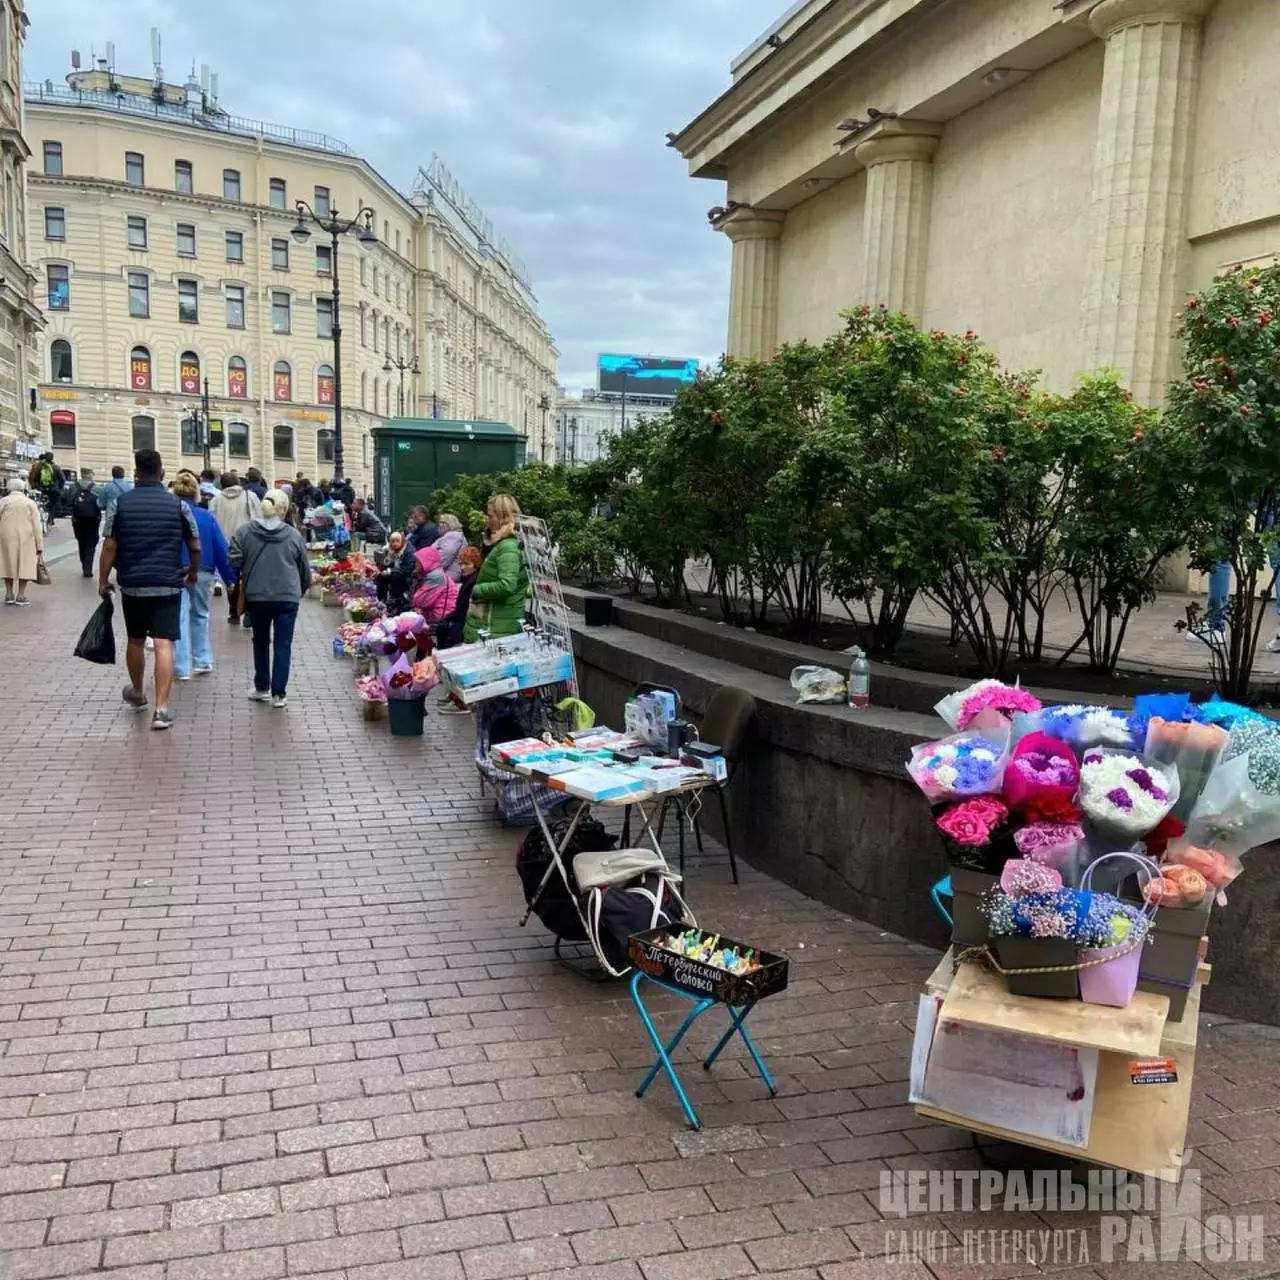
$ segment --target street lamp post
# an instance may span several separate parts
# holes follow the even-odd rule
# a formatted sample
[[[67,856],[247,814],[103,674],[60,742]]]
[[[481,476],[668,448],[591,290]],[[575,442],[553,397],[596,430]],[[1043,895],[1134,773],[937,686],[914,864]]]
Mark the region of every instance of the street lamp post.
[[[544,393],[539,398],[537,406],[541,413],[542,453],[543,462],[547,460],[546,418],[551,405],[549,397]]]
[[[384,373],[389,373],[395,370],[399,370],[399,415],[403,418],[405,410],[404,381],[406,371],[411,372],[416,376],[420,371],[416,351],[410,360],[405,360],[398,356],[393,360],[388,352],[383,368]]]
[[[296,202],[297,220],[291,235],[300,244],[305,244],[311,234],[308,220],[329,234],[331,240],[332,318],[332,336],[334,347],[334,477],[344,477],[344,462],[342,420],[342,382],[339,259],[339,237],[355,230],[361,244],[377,243],[372,208],[366,208],[354,218],[344,219],[335,207],[323,218],[304,199]]]

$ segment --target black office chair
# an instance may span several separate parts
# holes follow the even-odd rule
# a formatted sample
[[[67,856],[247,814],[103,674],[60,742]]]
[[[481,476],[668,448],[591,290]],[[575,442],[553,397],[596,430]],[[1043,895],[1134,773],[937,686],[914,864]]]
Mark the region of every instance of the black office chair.
[[[709,700],[700,732],[701,740],[720,746],[727,768],[727,778],[714,789],[719,803],[733,883],[739,882],[725,793],[744,757],[749,732],[756,713],[755,698],[747,691],[737,686],[720,686]],[[657,834],[660,843],[668,806],[674,804],[680,824],[680,870],[684,871],[684,820],[687,812],[686,801],[677,795],[665,799],[660,815]],[[695,813],[693,817],[693,828],[698,851],[704,852],[699,816]]]

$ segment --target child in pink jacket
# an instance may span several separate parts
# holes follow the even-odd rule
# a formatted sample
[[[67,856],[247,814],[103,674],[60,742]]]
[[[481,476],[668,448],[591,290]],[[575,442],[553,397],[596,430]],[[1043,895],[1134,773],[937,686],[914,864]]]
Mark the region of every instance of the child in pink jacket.
[[[437,624],[451,616],[457,601],[459,584],[447,576],[442,567],[439,553],[434,546],[428,546],[415,553],[415,559],[421,578],[412,598],[413,607],[429,623]]]

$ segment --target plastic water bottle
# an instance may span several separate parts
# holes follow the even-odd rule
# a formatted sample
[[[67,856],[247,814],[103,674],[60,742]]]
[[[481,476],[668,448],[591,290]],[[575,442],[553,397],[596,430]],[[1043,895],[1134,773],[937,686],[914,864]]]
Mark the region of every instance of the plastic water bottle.
[[[868,658],[860,647],[855,646],[850,651],[852,658],[848,680],[848,705],[855,709],[863,709],[869,705],[870,666]]]

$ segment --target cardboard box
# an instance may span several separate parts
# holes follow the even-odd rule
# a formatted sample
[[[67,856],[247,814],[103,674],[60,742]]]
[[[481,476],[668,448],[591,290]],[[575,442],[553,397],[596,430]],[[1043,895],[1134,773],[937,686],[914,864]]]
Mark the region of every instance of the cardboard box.
[[[982,946],[989,940],[987,919],[980,909],[980,899],[999,881],[997,876],[955,867],[951,872],[953,925],[952,930],[952,944],[959,947]]]

